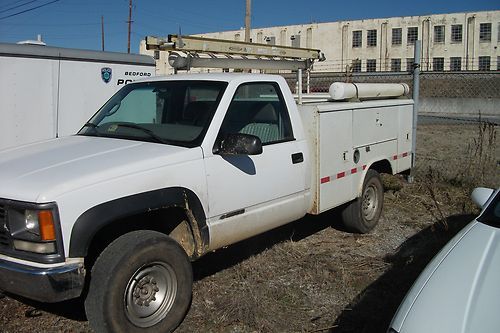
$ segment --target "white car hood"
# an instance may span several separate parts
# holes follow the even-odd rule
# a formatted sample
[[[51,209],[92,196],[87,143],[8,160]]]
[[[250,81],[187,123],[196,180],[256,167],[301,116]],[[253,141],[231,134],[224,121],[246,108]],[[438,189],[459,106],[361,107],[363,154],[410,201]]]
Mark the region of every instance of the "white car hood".
[[[31,202],[47,202],[54,201],[61,194],[106,180],[149,169],[188,160],[194,158],[188,153],[190,149],[186,148],[153,143],[117,139],[81,136],[72,136],[64,138],[55,139],[6,150],[0,152],[0,198],[26,201]]]
[[[400,333],[421,332],[458,333],[471,332],[498,332],[500,325],[500,317],[497,312],[500,307],[500,289],[498,285],[500,278],[500,229],[473,221],[452,240],[443,249],[431,262],[417,280],[404,300],[392,322],[391,327]]]

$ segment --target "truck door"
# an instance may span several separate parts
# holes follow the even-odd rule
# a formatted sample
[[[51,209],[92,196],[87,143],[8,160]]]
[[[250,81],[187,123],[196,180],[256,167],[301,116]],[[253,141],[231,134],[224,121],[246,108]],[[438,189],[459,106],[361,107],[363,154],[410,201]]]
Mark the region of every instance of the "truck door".
[[[239,85],[229,106],[216,141],[217,146],[227,134],[242,133],[258,136],[263,144],[263,154],[250,156],[242,155],[222,156],[208,152],[205,159],[208,186],[209,208],[210,244],[213,249],[244,239],[302,217],[306,208],[305,192],[306,180],[306,164],[304,151],[305,143],[295,140],[287,108],[277,83],[269,82],[258,82]]]

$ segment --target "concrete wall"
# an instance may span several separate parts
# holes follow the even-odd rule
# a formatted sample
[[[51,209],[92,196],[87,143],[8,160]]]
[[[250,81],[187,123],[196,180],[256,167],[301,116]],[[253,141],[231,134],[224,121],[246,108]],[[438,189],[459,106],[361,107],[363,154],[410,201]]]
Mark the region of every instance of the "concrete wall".
[[[435,114],[453,116],[477,116],[480,114],[485,117],[489,116],[500,117],[500,98],[456,98],[434,97],[424,97],[419,99],[419,114],[426,115],[431,114]]]

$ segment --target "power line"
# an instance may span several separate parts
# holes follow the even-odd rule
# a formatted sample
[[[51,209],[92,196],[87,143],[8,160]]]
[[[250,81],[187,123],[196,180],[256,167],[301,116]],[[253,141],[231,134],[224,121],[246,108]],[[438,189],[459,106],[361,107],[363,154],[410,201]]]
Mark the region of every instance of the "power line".
[[[11,6],[15,4],[17,4],[24,1],[25,0],[15,0],[17,1],[12,1],[8,3],[4,3],[0,5],[0,9],[2,6],[3,8]]]
[[[31,11],[48,5],[57,2],[61,0],[54,0],[47,3],[31,8],[25,10],[12,14],[6,16],[0,17],[0,20],[8,18],[15,16]]]
[[[95,30],[97,31],[78,33],[79,32],[68,34],[48,34],[44,35],[44,39],[49,40],[53,39],[62,40],[72,40],[84,38],[89,39],[95,38],[100,35],[100,31]],[[112,36],[123,36],[125,32],[121,31],[112,30],[114,31],[107,31],[106,34],[107,37]],[[8,33],[6,34],[2,34],[3,37],[8,36],[8,37],[19,38],[26,36],[26,34],[22,33]]]
[[[89,23],[55,23],[46,23],[48,24],[42,23],[2,23],[2,25],[7,26],[23,26],[30,27],[28,26],[45,27],[53,27],[74,26],[97,26],[101,24],[102,23],[95,21],[97,22]],[[118,25],[118,24],[122,25],[124,21],[120,20],[116,20],[114,21],[109,21],[105,23],[108,25]]]
[[[12,10],[26,5],[34,2],[38,1],[40,0],[33,0],[14,6],[0,11],[0,13],[6,12]]]

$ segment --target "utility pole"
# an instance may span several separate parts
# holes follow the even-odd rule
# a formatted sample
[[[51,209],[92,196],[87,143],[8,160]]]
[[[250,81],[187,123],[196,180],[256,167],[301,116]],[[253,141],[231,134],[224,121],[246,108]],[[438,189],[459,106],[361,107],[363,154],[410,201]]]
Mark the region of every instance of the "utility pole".
[[[128,38],[127,53],[130,53],[130,44],[131,32],[132,14],[132,0],[129,0],[129,10],[128,25]]]
[[[246,0],[246,6],[245,25],[245,42],[250,42],[250,34],[251,16],[251,0]]]
[[[102,15],[101,17],[101,31],[102,47],[102,51],[106,50],[105,49],[105,45],[104,32],[104,20]]]

